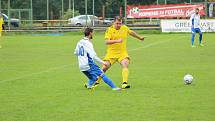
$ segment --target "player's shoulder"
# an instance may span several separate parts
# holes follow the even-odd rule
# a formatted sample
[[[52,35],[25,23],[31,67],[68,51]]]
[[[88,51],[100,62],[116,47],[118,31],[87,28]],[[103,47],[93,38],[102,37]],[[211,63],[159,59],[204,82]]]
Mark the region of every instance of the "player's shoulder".
[[[106,29],[105,35],[106,34],[112,33],[116,30],[115,29],[113,25],[109,27]]]
[[[109,27],[108,26],[107,31],[115,30],[114,29],[114,25],[113,25]]]
[[[113,25],[107,28],[108,33],[109,32],[112,31],[116,30],[115,29],[114,25]],[[130,28],[129,27],[125,25],[122,25],[120,29],[122,30],[126,30]]]
[[[122,24],[121,29],[125,30],[129,29],[129,27],[125,25],[123,25]]]
[[[121,27],[124,28],[128,28],[128,26],[123,24]]]
[[[196,13],[191,14],[191,18],[192,18],[196,15],[195,14]]]
[[[78,44],[88,44],[88,40],[85,38],[81,38],[83,39],[79,40]]]

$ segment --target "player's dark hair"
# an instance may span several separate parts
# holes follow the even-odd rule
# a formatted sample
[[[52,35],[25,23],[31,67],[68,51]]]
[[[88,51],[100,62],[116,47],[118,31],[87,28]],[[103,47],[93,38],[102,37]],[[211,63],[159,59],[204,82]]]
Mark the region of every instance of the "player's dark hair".
[[[196,8],[196,10],[199,10],[199,8]]]
[[[85,29],[84,33],[85,37],[90,35],[91,32],[92,34],[93,30],[93,29],[88,27],[88,28]]]
[[[114,21],[119,20],[117,21],[122,21],[122,17],[120,16],[115,16],[114,19]]]

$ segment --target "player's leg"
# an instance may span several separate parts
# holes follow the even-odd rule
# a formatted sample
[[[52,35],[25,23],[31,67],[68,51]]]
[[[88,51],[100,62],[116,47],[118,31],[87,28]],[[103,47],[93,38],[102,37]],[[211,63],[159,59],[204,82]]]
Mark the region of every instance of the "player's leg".
[[[89,89],[93,88],[93,86],[96,81],[96,78],[95,80],[94,75],[92,71],[90,70],[86,70],[88,71],[82,71],[88,78],[88,80],[89,78],[88,83],[84,86]]]
[[[199,37],[199,44],[200,46],[204,46],[202,42],[202,32],[198,33],[200,34]]]
[[[109,58],[111,59],[106,58],[105,61],[105,62],[109,64],[107,65],[102,65],[102,69],[104,73],[108,70],[111,66],[112,65],[116,62],[116,59]],[[101,78],[100,76],[94,85],[94,87],[97,87],[101,82]]]
[[[103,72],[106,72],[111,66],[112,65],[110,60],[106,60],[104,61],[108,64],[106,65],[102,65],[102,68]]]
[[[130,63],[129,58],[124,58],[120,63],[122,67],[122,79],[123,85],[122,83],[122,88],[130,88],[130,85],[128,83],[129,69],[128,70],[129,63],[129,61]]]
[[[92,89],[93,88],[93,84],[96,82],[93,80],[88,80],[87,87],[88,89]]]
[[[193,47],[195,47],[194,42],[195,38],[195,34],[196,34],[194,27],[192,30],[192,34],[191,45]]]
[[[120,88],[119,88],[114,84],[112,80],[111,80],[103,73],[100,77],[102,78],[105,83],[109,85],[112,89],[113,90],[120,90]]]
[[[95,83],[93,84],[93,88],[97,87],[101,82],[102,77],[101,76],[97,76],[99,77],[97,78]],[[111,66],[105,67],[105,65],[102,65],[102,70],[105,72],[109,69],[107,68]],[[83,85],[87,88],[87,84]],[[106,62],[108,62],[107,60]],[[85,75],[87,75],[86,73]],[[110,65],[110,64],[109,63],[109,65]],[[88,76],[88,78],[89,78],[89,77]]]
[[[200,46],[204,46],[202,43],[202,33],[200,29],[198,27],[199,39],[199,44]]]
[[[105,62],[108,63],[108,66],[104,65],[102,65],[102,69],[104,73],[108,70],[110,66],[110,62],[108,61]],[[103,79],[99,76],[95,84],[94,83],[94,87],[96,87],[101,83],[101,79]]]
[[[113,90],[120,90],[120,88],[116,87],[114,83],[113,84],[112,80],[109,79],[100,68],[96,65],[95,65],[93,66],[92,67],[91,71],[92,79],[90,80],[94,81],[92,83],[94,84],[98,78],[99,77],[101,77],[105,83],[109,85]]]

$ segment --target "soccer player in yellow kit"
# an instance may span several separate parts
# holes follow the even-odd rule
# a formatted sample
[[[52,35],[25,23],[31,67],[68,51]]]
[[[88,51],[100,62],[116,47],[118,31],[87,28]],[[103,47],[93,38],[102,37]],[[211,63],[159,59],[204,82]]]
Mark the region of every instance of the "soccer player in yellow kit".
[[[2,48],[1,44],[2,38],[2,31],[3,27],[1,26],[5,23],[4,22],[1,12],[0,15],[0,48]]]
[[[107,51],[106,55],[104,59],[108,65],[103,65],[102,68],[104,72],[108,70],[112,64],[113,65],[116,62],[120,63],[122,67],[122,87],[123,89],[128,88],[130,88],[130,86],[128,83],[128,78],[129,72],[128,68],[130,60],[126,47],[127,42],[127,38],[128,34],[142,41],[144,40],[144,36],[142,36],[131,30],[125,25],[122,24],[122,18],[118,16],[116,16],[114,20],[114,24],[112,26],[108,28],[105,34],[105,42],[107,46]],[[100,80],[96,80],[98,81],[95,84],[95,86],[100,83]]]

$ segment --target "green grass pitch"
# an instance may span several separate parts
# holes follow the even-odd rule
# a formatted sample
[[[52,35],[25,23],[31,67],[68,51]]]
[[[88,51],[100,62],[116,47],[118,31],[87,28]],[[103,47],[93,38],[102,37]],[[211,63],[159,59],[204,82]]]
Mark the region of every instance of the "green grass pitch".
[[[131,58],[129,81],[131,88],[127,90],[117,91],[112,91],[107,85],[103,83],[93,91],[89,91],[83,87],[83,83],[86,81],[86,77],[79,71],[76,58],[73,53],[77,41],[82,38],[82,34],[77,34],[71,33],[64,36],[39,36],[23,35],[3,36],[3,46],[0,50],[0,121],[213,121],[215,117],[215,47],[214,34],[203,33],[203,37],[206,42],[204,47],[191,48],[190,44],[191,34],[146,34],[147,37],[143,43],[129,36],[127,46]],[[104,41],[104,33],[95,32],[94,41],[94,47],[99,57],[104,57],[106,48]],[[121,68],[116,62],[106,74],[119,86],[121,85]],[[194,82],[190,85],[185,85],[183,81],[183,76],[188,73],[194,75]]]

